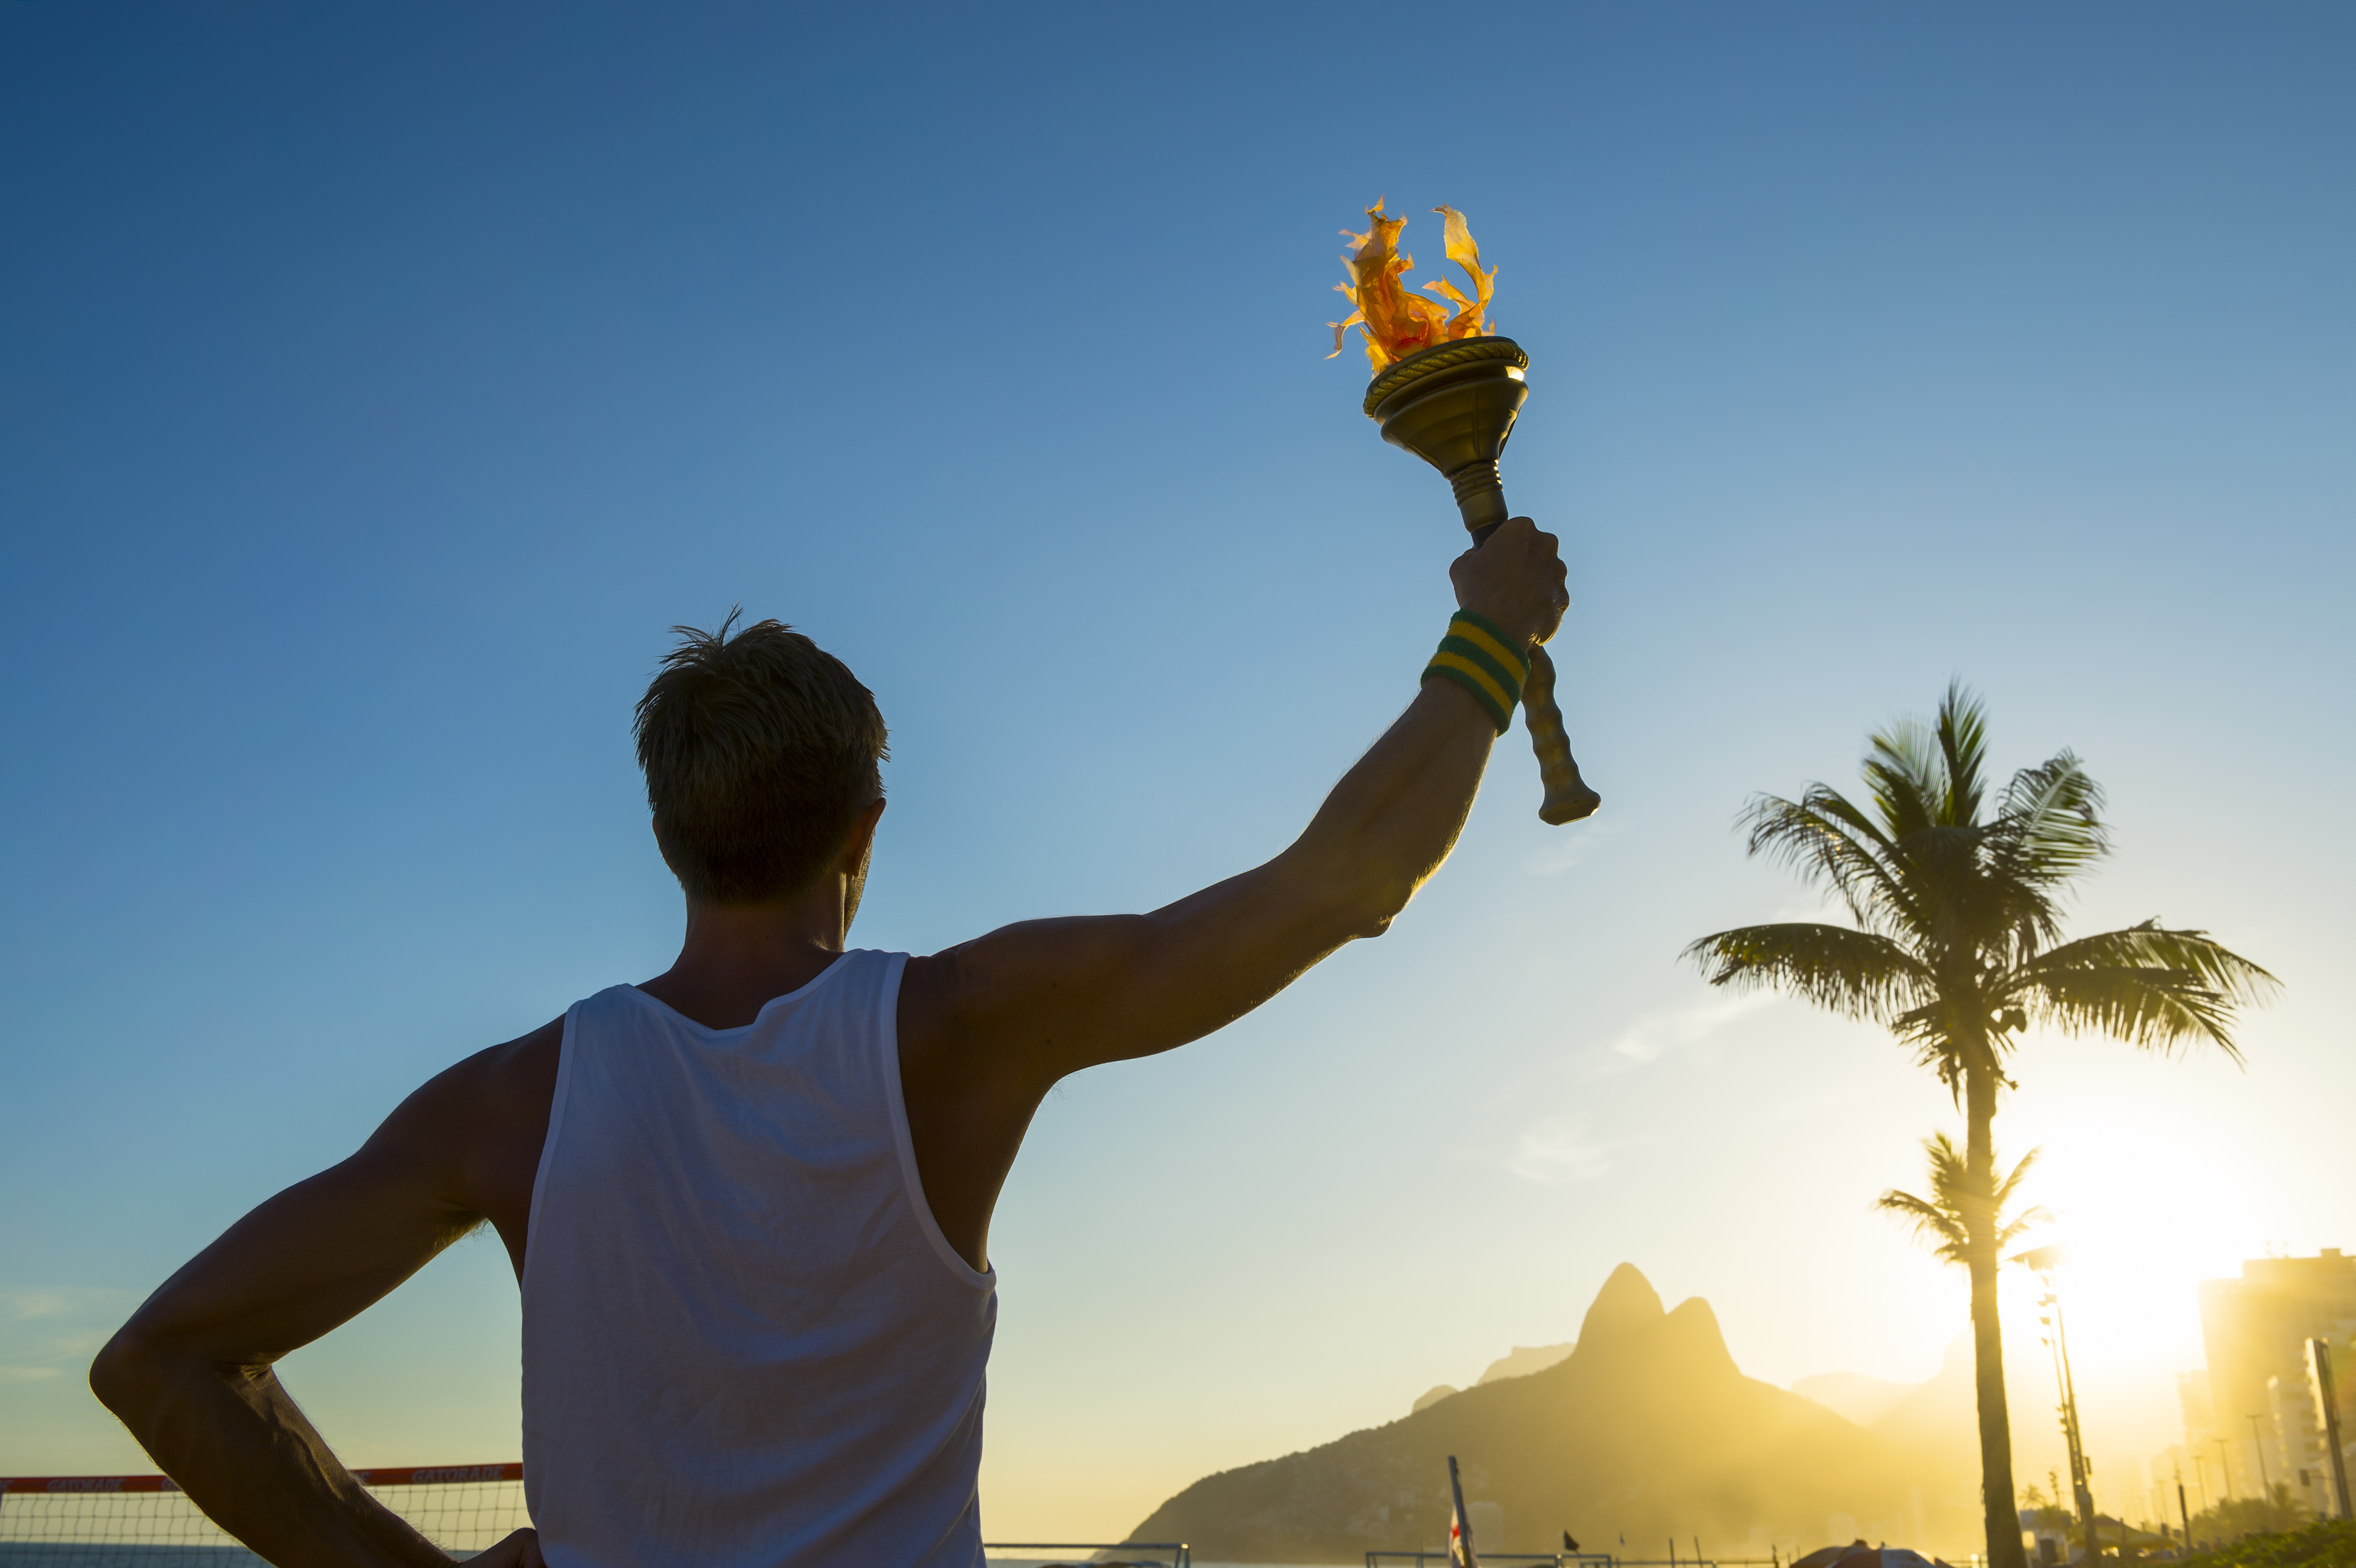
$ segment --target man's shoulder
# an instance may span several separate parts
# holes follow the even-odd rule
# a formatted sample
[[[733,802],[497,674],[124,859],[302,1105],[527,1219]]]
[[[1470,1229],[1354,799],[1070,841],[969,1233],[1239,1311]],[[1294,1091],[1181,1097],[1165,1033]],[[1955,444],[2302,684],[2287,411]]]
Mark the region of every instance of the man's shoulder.
[[[902,985],[904,1018],[910,1000],[965,1024],[987,1022],[1001,1005],[1028,1004],[1059,993],[1066,996],[1090,992],[1104,983],[1107,969],[1136,955],[1150,937],[1150,918],[1130,914],[1037,918],[1011,924],[934,953],[908,958]]]
[[[895,1032],[903,1052],[932,1048],[945,1029],[954,983],[955,948],[935,955],[912,955],[905,961],[894,1003]]]
[[[915,1038],[938,1040],[961,1026],[971,1026],[977,1002],[988,995],[991,983],[1007,962],[999,932],[927,954],[907,956],[902,970],[896,1001],[898,1029],[904,1047]]]
[[[496,1104],[516,1098],[537,1102],[543,1110],[553,1090],[561,1058],[566,1018],[562,1015],[521,1036],[482,1051],[459,1065],[473,1067],[476,1090]]]
[[[487,1217],[495,1223],[519,1273],[531,1194],[549,1125],[562,1052],[564,1021],[562,1016],[526,1034],[468,1056],[420,1087],[371,1141],[372,1151],[391,1169],[428,1180],[452,1211],[465,1219]]]
[[[560,1065],[565,1019],[560,1016],[521,1036],[474,1053],[435,1075],[412,1094],[383,1129],[402,1144],[424,1144],[456,1156],[462,1165],[476,1165],[487,1148],[529,1141],[536,1163],[538,1144],[545,1131]]]

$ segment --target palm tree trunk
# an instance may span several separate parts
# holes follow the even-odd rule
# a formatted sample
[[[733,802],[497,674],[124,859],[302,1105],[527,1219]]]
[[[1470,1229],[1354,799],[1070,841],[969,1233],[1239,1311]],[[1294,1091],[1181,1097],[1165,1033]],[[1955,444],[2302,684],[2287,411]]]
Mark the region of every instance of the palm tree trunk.
[[[1992,1568],[2027,1568],[2015,1493],[1998,1307],[1997,1273],[1992,1123],[1997,1090],[1993,1064],[1965,1069],[1967,1127],[1966,1165],[1974,1194],[1981,1196],[1966,1212],[1971,1316],[1973,1320],[1987,1552]]]

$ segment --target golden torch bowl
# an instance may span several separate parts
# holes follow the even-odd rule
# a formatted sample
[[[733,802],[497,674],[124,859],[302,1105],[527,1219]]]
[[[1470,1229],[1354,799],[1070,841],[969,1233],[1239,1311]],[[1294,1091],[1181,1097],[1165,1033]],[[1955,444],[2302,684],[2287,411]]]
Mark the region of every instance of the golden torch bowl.
[[[1462,520],[1477,545],[1509,517],[1497,464],[1528,392],[1526,377],[1529,356],[1509,337],[1483,336],[1441,343],[1394,361],[1372,380],[1363,404],[1386,441],[1426,460],[1450,480]]]

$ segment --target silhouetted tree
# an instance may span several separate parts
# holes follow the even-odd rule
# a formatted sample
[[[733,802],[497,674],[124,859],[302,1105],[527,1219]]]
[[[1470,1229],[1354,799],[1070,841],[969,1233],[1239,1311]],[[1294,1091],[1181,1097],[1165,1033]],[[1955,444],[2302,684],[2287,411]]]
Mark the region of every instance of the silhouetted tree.
[[[1968,1266],[1976,1213],[1986,1210],[1999,1254],[2033,1224],[2050,1217],[2042,1208],[2031,1208],[2008,1219],[2005,1214],[2018,1195],[2020,1183],[2042,1150],[2033,1150],[1994,1183],[1993,1192],[1984,1194],[1972,1181],[1965,1154],[1943,1132],[1923,1141],[1931,1196],[1927,1198],[1895,1189],[1884,1191],[1875,1207],[1900,1216],[1943,1262]]]
[[[2295,1530],[2311,1522],[2312,1512],[2295,1497],[2287,1482],[2274,1482],[2270,1499],[2249,1498],[2219,1500],[2191,1518],[2193,1539],[2198,1541],[2224,1543],[2247,1536]]]
[[[1958,1196],[1974,1327],[1987,1546],[1993,1568],[2026,1568],[2014,1498],[1997,1305],[1999,1251],[1992,1127],[1999,1089],[2014,1087],[2004,1069],[2032,1022],[2072,1033],[2100,1033],[2163,1052],[2188,1042],[2206,1042],[2240,1059],[2229,1031],[2237,1006],[2261,999],[2274,977],[2196,930],[2163,929],[2157,920],[2064,942],[2059,904],[2072,883],[2109,850],[2100,789],[2068,751],[2015,774],[1988,809],[1984,710],[1960,685],[1950,685],[1932,727],[1910,721],[1872,736],[1862,769],[1869,803],[1862,807],[1825,784],[1811,784],[1798,801],[1762,795],[1744,812],[1751,854],[1780,857],[1843,903],[1855,925],[1799,922],[1745,927],[1700,939],[1685,950],[1717,985],[1783,990],[1841,1015],[1885,1025],[1937,1072],[1966,1113],[1966,1144]]]

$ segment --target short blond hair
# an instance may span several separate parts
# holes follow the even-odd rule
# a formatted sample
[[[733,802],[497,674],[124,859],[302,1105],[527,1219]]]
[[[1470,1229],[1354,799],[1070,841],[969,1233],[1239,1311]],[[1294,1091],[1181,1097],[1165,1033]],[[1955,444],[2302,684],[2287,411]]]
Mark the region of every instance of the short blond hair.
[[[807,889],[846,843],[861,811],[883,795],[880,763],[888,754],[888,732],[871,692],[838,660],[782,622],[767,618],[729,634],[739,612],[734,611],[715,632],[674,626],[679,639],[637,707],[634,730],[660,851],[691,901],[719,904],[758,904]]]

